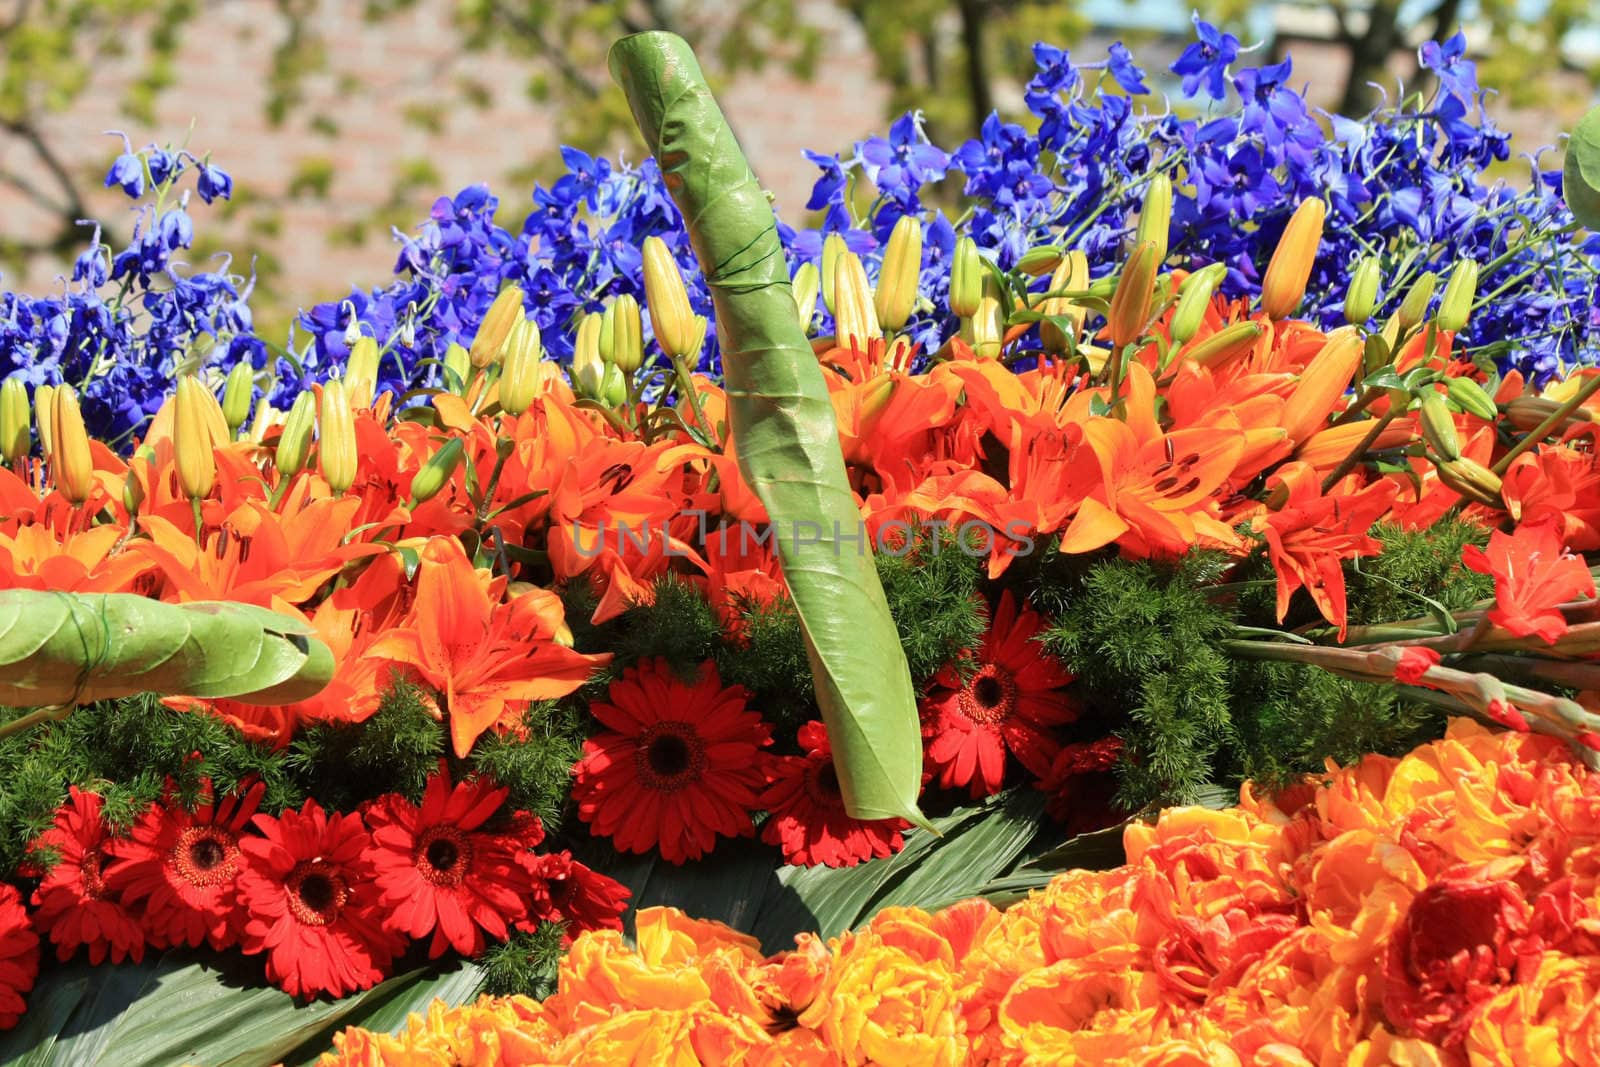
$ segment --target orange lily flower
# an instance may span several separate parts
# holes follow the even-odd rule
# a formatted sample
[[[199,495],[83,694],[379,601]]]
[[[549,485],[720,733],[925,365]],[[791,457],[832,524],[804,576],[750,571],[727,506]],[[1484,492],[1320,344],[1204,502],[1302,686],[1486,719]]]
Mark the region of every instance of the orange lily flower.
[[[1285,619],[1294,591],[1305,587],[1325,619],[1338,628],[1341,642],[1347,631],[1346,590],[1341,560],[1378,553],[1382,546],[1366,532],[1387,512],[1399,488],[1393,481],[1379,480],[1356,493],[1322,495],[1318,470],[1298,460],[1281,468],[1268,482],[1279,482],[1289,488],[1289,499],[1282,509],[1257,517],[1252,524],[1254,531],[1265,536],[1277,581],[1277,612],[1280,623]]]
[[[1216,493],[1222,489],[1244,453],[1247,440],[1241,431],[1222,429],[1189,429],[1157,434],[1141,441],[1129,424],[1113,418],[1092,418],[1083,425],[1085,437],[1103,472],[1103,485],[1094,495],[1128,527],[1114,539],[1133,556],[1181,554],[1204,538],[1220,545],[1236,545],[1236,535],[1212,514],[1217,508]]]
[[[1526,453],[1512,462],[1503,479],[1502,496],[1512,517],[1524,524],[1558,523],[1561,529],[1563,542],[1576,551],[1586,552],[1600,549],[1600,469],[1593,454],[1568,447],[1541,447],[1535,453]]]
[[[114,552],[126,529],[117,525],[102,525],[74,534],[58,535],[42,524],[22,526],[12,537],[0,532],[0,588],[18,588],[80,592],[127,592],[152,565],[149,561],[127,552]]]
[[[1536,634],[1552,645],[1569,627],[1557,606],[1582,597],[1593,598],[1597,589],[1584,560],[1566,550],[1558,522],[1551,521],[1519,525],[1511,535],[1498,530],[1492,533],[1486,550],[1470,544],[1463,549],[1462,563],[1476,573],[1494,576],[1497,605],[1487,614],[1490,621],[1517,636]]]
[[[404,626],[381,635],[366,653],[369,658],[408,667],[416,677],[442,695],[455,754],[465,758],[480,735],[494,727],[515,727],[517,720],[510,706],[563,697],[578,689],[597,668],[610,661],[609,654],[585,655],[556,643],[554,638],[562,621],[559,602],[552,597],[523,596],[506,603],[495,603],[506,582],[475,570],[458,540],[448,537],[434,537],[423,548],[417,573],[415,602]]]

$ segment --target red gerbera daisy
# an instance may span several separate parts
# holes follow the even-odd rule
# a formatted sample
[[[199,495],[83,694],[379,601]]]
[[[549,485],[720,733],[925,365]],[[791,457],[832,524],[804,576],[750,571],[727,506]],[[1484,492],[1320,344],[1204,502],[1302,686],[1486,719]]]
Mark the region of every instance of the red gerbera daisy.
[[[235,943],[245,914],[237,889],[237,877],[245,862],[239,844],[266,788],[260,783],[216,803],[210,778],[202,780],[200,804],[191,813],[173,795],[170,781],[163,803],[155,805],[136,822],[129,840],[114,842],[110,850],[119,859],[106,878],[129,907],[140,903],[144,929],[150,944],[159,948],[208,944],[218,950]]]
[[[1049,814],[1073,833],[1085,833],[1117,824],[1122,819],[1112,805],[1116,784],[1114,770],[1123,748],[1122,740],[1113,735],[1090,742],[1081,742],[1063,745],[1058,752],[1050,772],[1037,786],[1048,795],[1046,807]]]
[[[1011,592],[1003,594],[977,656],[977,670],[965,679],[954,664],[946,666],[935,679],[935,688],[923,702],[923,737],[928,740],[926,758],[944,788],[968,787],[974,799],[999,791],[1005,774],[1005,756],[1008,749],[1036,777],[1047,775],[1059,746],[1049,733],[1050,728],[1077,718],[1072,700],[1061,689],[1074,678],[1057,659],[1047,654],[1035,639],[1045,620],[1025,605],[1019,613]]]
[[[57,810],[54,826],[39,837],[35,847],[54,849],[58,859],[33,895],[36,922],[55,945],[58,960],[69,960],[80,945],[87,945],[90,964],[99,965],[109,954],[113,964],[126,958],[141,961],[146,943],[143,930],[106,882],[105,867],[111,860],[109,834],[101,818],[102,800],[97,794],[70,788],[68,801]]]
[[[763,829],[762,839],[781,848],[787,862],[799,865],[853,866],[866,859],[889,856],[903,848],[902,831],[910,825],[899,819],[864,821],[850,817],[845,809],[824,723],[813,721],[800,728],[797,739],[807,754],[775,760],[771,781],[757,803],[771,815]]]
[[[39,939],[25,908],[19,891],[12,885],[0,883],[0,1031],[14,1027],[26,1009],[25,996],[33,987],[39,968]]]
[[[757,714],[746,710],[747,692],[740,686],[724,688],[712,664],[703,665],[696,683],[684,685],[660,659],[641,663],[610,686],[609,703],[595,703],[590,710],[607,729],[584,743],[584,756],[576,766],[573,793],[580,817],[597,835],[610,837],[618,851],[644,853],[658,847],[662,858],[676,864],[701,857],[713,847],[718,836],[738,837],[754,833],[750,814],[765,778],[761,749],[770,743],[769,729]]]
[[[569,851],[538,855],[523,852],[518,858],[533,879],[534,889],[529,918],[518,924],[521,929],[530,930],[540,921],[562,922],[568,924],[569,934],[594,929],[622,930],[621,917],[631,893],[623,884],[588,867],[573,859]]]
[[[267,977],[292,995],[308,997],[324,991],[336,996],[370,987],[383,978],[383,970],[402,946],[400,937],[385,929],[378,911],[378,889],[371,865],[362,856],[372,841],[356,813],[327,815],[315,800],[308,800],[300,812],[286,811],[279,817],[256,815],[253,822],[262,835],[241,841],[247,864],[239,877],[240,892],[249,917],[242,930],[242,948],[248,954],[267,953]]]
[[[480,778],[451,785],[442,761],[438,772],[429,778],[420,808],[398,795],[368,811],[373,843],[364,855],[374,868],[389,928],[417,940],[432,934],[429,958],[440,956],[448,945],[468,957],[483,952],[486,931],[501,940],[507,936],[509,924],[526,915],[525,898],[532,888],[528,872],[516,862],[516,853],[543,838],[536,818],[515,838],[478,829],[500,808],[509,791]]]

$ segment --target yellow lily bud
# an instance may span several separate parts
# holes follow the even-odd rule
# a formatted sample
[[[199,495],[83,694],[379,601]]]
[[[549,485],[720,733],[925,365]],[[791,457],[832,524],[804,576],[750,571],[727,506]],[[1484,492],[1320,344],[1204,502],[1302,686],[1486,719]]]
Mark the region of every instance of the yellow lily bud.
[[[803,331],[809,335],[820,289],[820,274],[815,264],[808,261],[798,266],[792,281],[792,289],[796,303],[798,320]]]
[[[263,398],[262,402],[257,407],[248,434],[250,440],[259,445],[264,438],[267,430],[279,421],[279,413]]]
[[[1427,444],[1438,457],[1444,460],[1456,460],[1462,455],[1453,415],[1443,394],[1430,387],[1422,395],[1419,408],[1419,422],[1423,437]]]
[[[94,482],[94,468],[88,440],[75,392],[70,386],[62,385],[53,391],[53,448],[50,456],[53,476],[57,487],[72,504],[81,505],[90,497]]]
[[[297,396],[285,420],[274,455],[275,465],[283,478],[290,478],[304,469],[309,454],[315,421],[315,401],[313,392],[305,391]]]
[[[222,408],[231,439],[249,417],[252,404],[254,386],[253,369],[248,360],[241,360],[230,372],[226,379]]]
[[[452,342],[448,347],[443,360],[443,367],[447,372],[444,383],[446,387],[459,395],[463,394],[472,369],[469,351],[458,343]]]
[[[469,358],[472,367],[480,370],[494,364],[498,359],[506,338],[517,320],[524,317],[523,306],[523,293],[519,286],[511,285],[499,293],[480,324],[469,349]]]
[[[631,375],[642,363],[642,324],[638,303],[632,295],[624,294],[617,297],[605,310],[602,326],[603,339],[609,334],[609,350],[602,349],[602,356],[606,361],[614,364],[626,375]]]
[[[1437,275],[1429,270],[1416,279],[1408,290],[1396,314],[1396,321],[1401,332],[1412,329],[1422,322],[1437,287]]]
[[[323,385],[319,422],[318,453],[319,471],[336,495],[342,494],[352,486],[357,475],[358,459],[353,414],[344,383],[334,378]]]
[[[1217,271],[1203,270],[1190,275],[1181,288],[1179,299],[1171,320],[1170,329],[1172,341],[1180,346],[1188,342],[1198,330],[1210,305],[1219,279]]]
[[[1275,320],[1284,318],[1291,314],[1302,301],[1320,243],[1326,212],[1326,204],[1321,198],[1310,198],[1300,203],[1282,234],[1263,278],[1260,304],[1262,311]]]
[[[41,453],[48,458],[53,452],[55,419],[54,396],[55,387],[45,384],[35,388],[34,401],[35,418],[41,447]]]
[[[451,437],[427,462],[422,465],[414,476],[410,488],[410,508],[432,498],[446,485],[463,458],[465,448],[461,437]]]
[[[580,394],[593,399],[599,399],[603,390],[604,364],[599,353],[599,336],[603,317],[598,313],[591,312],[581,320],[574,342],[574,353],[570,371],[574,388]]]
[[[1173,206],[1173,190],[1171,178],[1164,172],[1153,176],[1148,184],[1140,214],[1134,241],[1136,247],[1148,241],[1156,246],[1156,263],[1164,262],[1167,254]]]
[[[1519,431],[1530,432],[1535,429],[1562,406],[1562,402],[1548,397],[1519,396],[1506,403],[1506,421]],[[1553,430],[1564,433],[1574,422],[1593,421],[1594,416],[1587,408],[1580,406],[1571,412]]]
[[[642,250],[646,302],[656,342],[669,357],[675,359],[693,354],[692,346],[693,312],[681,273],[669,248],[661,238],[653,236],[644,239]]]
[[[501,409],[512,416],[520,415],[530,407],[543,381],[542,349],[539,328],[531,319],[523,318],[515,324],[506,341],[499,385],[499,401]]]
[[[963,334],[976,355],[986,359],[997,359],[1001,352],[1005,330],[1004,313],[1000,300],[991,287],[980,299],[976,313],[965,320]]]
[[[348,399],[353,409],[370,408],[374,402],[380,362],[380,351],[375,337],[361,336],[352,347],[347,362],[343,378]]]
[[[948,302],[950,311],[961,318],[969,318],[975,314],[984,289],[984,281],[986,276],[976,244],[969,237],[961,237],[956,243],[952,260]]]
[[[1375,255],[1361,258],[1347,288],[1343,311],[1346,321],[1353,325],[1364,325],[1375,313],[1381,280],[1381,262]]]
[[[1338,398],[1343,394],[1360,364],[1364,348],[1363,338],[1354,327],[1340,327],[1328,335],[1322,347],[1307,364],[1283,408],[1279,420],[1291,439],[1297,442],[1303,441],[1324,426]]]
[[[30,450],[30,418],[28,397],[25,385],[20,377],[13,376],[6,379],[0,386],[0,455],[13,467],[17,467]]]
[[[822,250],[820,276],[821,290],[825,306],[830,314],[838,314],[834,302],[836,291],[836,268],[839,256],[849,250],[843,237],[837,233],[832,233],[825,238]]]
[[[1436,321],[1440,329],[1456,332],[1463,329],[1469,319],[1478,284],[1479,266],[1475,260],[1465,259],[1457,263],[1451,274],[1441,301]]]
[[[1080,335],[1088,309],[1063,296],[1049,296],[1040,304],[1039,310],[1042,314],[1067,320],[1065,328],[1049,321],[1040,321],[1041,342],[1046,351],[1056,355],[1063,355],[1073,350]],[[1065,255],[1055,269],[1049,284],[1049,292],[1055,293],[1083,291],[1089,283],[1089,267],[1086,254],[1080,250],[1073,250]]]
[[[922,228],[917,218],[907,215],[898,220],[886,244],[875,299],[877,317],[882,328],[890,332],[899,330],[909,318],[918,294],[918,285],[922,263]]]
[[[1372,375],[1390,362],[1392,357],[1390,342],[1383,333],[1368,335],[1364,343],[1363,362],[1363,375]]]
[[[1246,321],[1232,324],[1198,342],[1183,353],[1183,357],[1212,370],[1218,370],[1252,351],[1265,328],[1258,322]]]
[[[881,336],[872,294],[863,265],[854,253],[847,251],[839,255],[835,267],[835,292],[833,306],[836,322],[836,343],[842,346],[852,345],[864,351],[870,341]]]
[[[174,455],[180,489],[193,500],[209,496],[215,481],[216,467],[212,432],[203,394],[208,392],[194,377],[186,375],[178,380],[175,401],[173,436]]]
[[[1156,256],[1157,248],[1153,242],[1144,242],[1136,248],[1120,274],[1107,316],[1110,336],[1114,349],[1120,350],[1140,337],[1149,320],[1157,262]]]

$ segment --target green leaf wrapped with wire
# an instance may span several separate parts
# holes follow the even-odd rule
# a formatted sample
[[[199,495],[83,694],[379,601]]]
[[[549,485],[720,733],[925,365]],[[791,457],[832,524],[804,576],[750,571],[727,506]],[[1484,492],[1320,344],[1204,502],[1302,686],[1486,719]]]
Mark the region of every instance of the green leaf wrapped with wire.
[[[714,300],[732,433],[741,472],[767,509],[782,569],[806,638],[821,712],[829,733],[846,810],[861,819],[900,817],[927,826],[917,806],[923,755],[913,685],[847,479],[832,408],[820,366],[802,331],[773,212],[685,41],[670,33],[650,32],[623,38],[612,47],[608,62],[679,209]]]
[[[145,692],[206,698],[229,698],[256,705],[282,705],[309,699],[331,681],[336,663],[331,652],[306,622],[254,605],[226,602],[166,603],[127,593],[79,594],[52,591],[0,590],[0,707],[70,706]]]

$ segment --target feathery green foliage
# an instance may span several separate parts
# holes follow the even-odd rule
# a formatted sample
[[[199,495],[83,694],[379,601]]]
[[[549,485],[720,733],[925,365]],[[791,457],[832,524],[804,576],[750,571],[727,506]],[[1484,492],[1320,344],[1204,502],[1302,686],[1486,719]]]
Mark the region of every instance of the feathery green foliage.
[[[489,946],[479,961],[484,971],[482,992],[496,996],[520,994],[541,1000],[555,992],[557,968],[565,952],[566,929],[563,924],[542,921],[533,932],[514,932],[509,940]]]
[[[1367,625],[1429,615],[1429,599],[1452,611],[1464,610],[1493,593],[1493,576],[1477,574],[1461,565],[1462,550],[1468,545],[1486,545],[1490,531],[1478,524],[1452,517],[1425,529],[1408,530],[1382,523],[1372,533],[1383,545],[1382,554],[1359,561],[1359,569],[1351,568],[1347,588],[1350,623]]]

